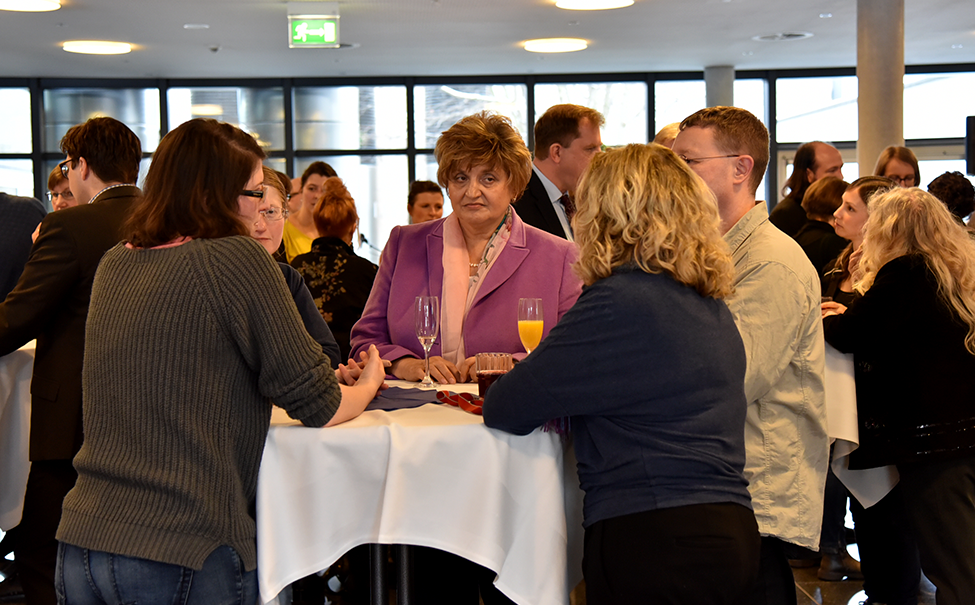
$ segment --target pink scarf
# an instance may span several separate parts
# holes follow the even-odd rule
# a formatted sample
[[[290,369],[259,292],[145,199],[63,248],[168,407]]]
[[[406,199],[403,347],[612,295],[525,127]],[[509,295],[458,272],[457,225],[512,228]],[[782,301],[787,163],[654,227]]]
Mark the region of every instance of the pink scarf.
[[[484,256],[485,262],[480,263],[474,276],[470,276],[470,262],[465,238],[456,214],[449,215],[443,222],[444,242],[442,261],[444,270],[441,297],[441,349],[443,358],[459,366],[466,358],[466,354],[463,336],[465,321],[480,285],[498,257],[509,238],[512,219],[509,211],[499,229],[487,245]]]

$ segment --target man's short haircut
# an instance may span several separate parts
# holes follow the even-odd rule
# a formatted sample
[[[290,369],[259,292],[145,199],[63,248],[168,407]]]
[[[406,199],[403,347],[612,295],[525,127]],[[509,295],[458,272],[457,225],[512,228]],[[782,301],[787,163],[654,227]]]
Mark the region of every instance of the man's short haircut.
[[[957,219],[961,221],[975,210],[975,187],[962,173],[955,171],[953,172],[946,172],[933,180],[928,186],[928,192],[940,200]]]
[[[572,104],[561,104],[550,107],[535,123],[534,132],[535,158],[541,160],[547,159],[551,145],[557,143],[564,147],[569,147],[573,141],[581,136],[579,128],[580,124],[583,120],[588,120],[593,126],[600,127],[604,125],[605,119],[601,113],[591,108]]]
[[[443,197],[443,192],[439,185],[431,181],[422,180],[424,181],[413,181],[410,185],[408,195],[408,207],[412,208],[418,195],[422,193],[436,193]]]
[[[819,141],[814,141],[801,145],[797,150],[793,162],[793,170],[782,190],[782,195],[800,203],[806,191],[810,185],[807,170],[816,171],[816,146],[826,144]]]
[[[715,142],[719,149],[725,153],[749,155],[755,163],[748,184],[753,194],[757,191],[767,169],[769,158],[769,137],[768,130],[756,116],[746,110],[734,107],[718,106],[703,109],[684,119],[680,125],[681,131],[691,127],[709,128],[713,129]]]
[[[142,151],[140,140],[125,124],[111,117],[96,117],[70,128],[60,142],[60,150],[72,159],[71,166],[76,168],[79,158],[84,158],[88,166],[101,181],[108,183],[137,183]]]
[[[847,189],[848,183],[836,177],[828,176],[820,179],[810,185],[807,189],[801,203],[802,207],[810,218],[815,218],[827,221],[842,203],[842,196]]]
[[[323,161],[314,161],[306,168],[301,177],[302,189],[306,183],[308,178],[312,175],[318,175],[327,178],[336,177],[338,176],[335,170],[327,163]]]

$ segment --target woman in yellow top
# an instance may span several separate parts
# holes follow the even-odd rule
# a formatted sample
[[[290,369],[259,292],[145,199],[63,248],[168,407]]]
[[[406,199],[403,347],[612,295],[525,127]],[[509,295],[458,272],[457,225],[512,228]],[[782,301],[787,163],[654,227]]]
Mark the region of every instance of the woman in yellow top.
[[[291,209],[289,217],[284,226],[283,240],[286,256],[289,263],[298,255],[308,253],[314,239],[318,238],[319,234],[314,222],[313,211],[322,193],[322,186],[326,178],[338,176],[335,171],[328,163],[317,161],[308,166],[301,177],[301,190],[299,194],[292,197],[290,205]]]

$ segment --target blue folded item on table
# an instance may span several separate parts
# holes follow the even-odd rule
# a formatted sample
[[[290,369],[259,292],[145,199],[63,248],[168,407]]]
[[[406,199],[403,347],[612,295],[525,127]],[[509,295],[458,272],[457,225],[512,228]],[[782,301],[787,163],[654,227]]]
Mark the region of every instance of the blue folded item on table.
[[[380,410],[391,411],[399,409],[406,409],[415,408],[428,403],[437,403],[437,391],[411,388],[391,387],[378,393],[365,410]]]

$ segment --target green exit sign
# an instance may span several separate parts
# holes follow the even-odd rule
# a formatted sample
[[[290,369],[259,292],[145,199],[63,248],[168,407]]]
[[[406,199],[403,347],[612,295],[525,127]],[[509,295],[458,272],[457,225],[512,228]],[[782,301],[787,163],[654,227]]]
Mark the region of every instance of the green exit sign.
[[[289,48],[339,48],[339,18],[334,16],[289,16]]]

